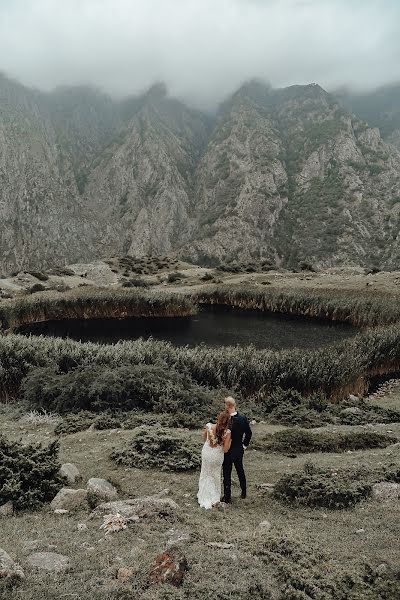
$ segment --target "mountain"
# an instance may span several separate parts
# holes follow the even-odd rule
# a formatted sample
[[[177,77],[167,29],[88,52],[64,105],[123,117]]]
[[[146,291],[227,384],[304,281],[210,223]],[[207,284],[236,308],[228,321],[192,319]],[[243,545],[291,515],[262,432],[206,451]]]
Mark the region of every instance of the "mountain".
[[[375,91],[356,94],[347,90],[337,91],[337,96],[346,107],[357,114],[371,126],[378,127],[384,140],[400,149],[400,83],[397,83],[379,88]]]
[[[16,269],[37,268],[115,254],[137,255],[175,253],[190,260],[213,265],[234,261],[267,260],[278,266],[295,267],[302,260],[321,266],[348,264],[400,268],[400,151],[393,145],[394,123],[381,136],[376,119],[371,126],[352,112],[353,104],[342,94],[340,101],[315,84],[276,89],[257,81],[249,81],[221,105],[216,115],[206,115],[171,97],[161,82],[143,94],[118,102],[90,87],[60,88],[47,95],[0,76],[0,272],[4,274]]]

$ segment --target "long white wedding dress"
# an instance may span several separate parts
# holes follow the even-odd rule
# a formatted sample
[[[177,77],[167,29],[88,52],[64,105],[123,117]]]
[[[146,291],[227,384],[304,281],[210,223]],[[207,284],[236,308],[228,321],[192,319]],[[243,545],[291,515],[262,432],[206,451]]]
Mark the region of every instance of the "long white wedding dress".
[[[211,428],[212,424],[208,422],[206,426],[207,434],[207,438],[202,449],[202,462],[199,483],[199,488],[197,496],[199,505],[203,508],[209,509],[220,502],[221,490],[221,470],[224,458],[224,451],[223,444],[218,444],[217,440]]]

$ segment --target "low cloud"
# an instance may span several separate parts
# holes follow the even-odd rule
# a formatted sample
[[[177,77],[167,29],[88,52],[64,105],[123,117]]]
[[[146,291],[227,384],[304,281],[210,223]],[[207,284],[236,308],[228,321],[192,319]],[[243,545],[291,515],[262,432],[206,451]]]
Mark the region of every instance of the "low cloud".
[[[400,2],[393,0],[254,0],[0,0],[0,70],[26,84],[49,90],[57,85],[91,83],[114,95],[120,96],[142,91],[156,81],[165,80],[171,93],[203,107],[212,107],[248,78],[257,77],[267,80],[277,87],[299,83],[317,82],[329,89],[344,85],[365,89],[400,79],[398,66],[400,62]]]

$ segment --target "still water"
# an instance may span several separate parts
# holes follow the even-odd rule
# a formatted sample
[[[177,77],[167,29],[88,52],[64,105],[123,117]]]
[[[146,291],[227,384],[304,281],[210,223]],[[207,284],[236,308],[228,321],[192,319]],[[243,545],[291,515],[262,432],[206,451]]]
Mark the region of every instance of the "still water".
[[[284,349],[297,347],[312,348],[323,346],[354,336],[359,330],[351,325],[318,320],[302,317],[291,317],[273,314],[267,314],[260,311],[218,306],[202,307],[198,315],[193,317],[105,319],[51,321],[20,327],[18,332],[23,334],[46,335],[100,343],[114,343],[121,340],[132,340],[141,337],[168,341],[175,345],[196,345],[203,343],[211,346],[244,345],[252,344],[259,348]]]

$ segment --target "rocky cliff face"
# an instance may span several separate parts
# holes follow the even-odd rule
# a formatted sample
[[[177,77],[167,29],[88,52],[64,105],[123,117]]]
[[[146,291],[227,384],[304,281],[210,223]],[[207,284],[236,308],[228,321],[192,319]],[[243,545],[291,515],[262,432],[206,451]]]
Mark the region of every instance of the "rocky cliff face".
[[[245,85],[222,105],[214,119],[169,98],[163,85],[156,85],[146,94],[118,103],[90,88],[61,89],[49,95],[33,91],[2,77],[0,81],[0,272],[5,273],[17,269],[84,260],[118,253],[135,255],[172,253],[208,264],[235,261],[268,260],[275,264],[292,267],[302,260],[325,266],[345,263],[400,268],[400,152],[382,139],[378,128],[368,126],[317,85],[298,86],[276,91],[254,81]]]

